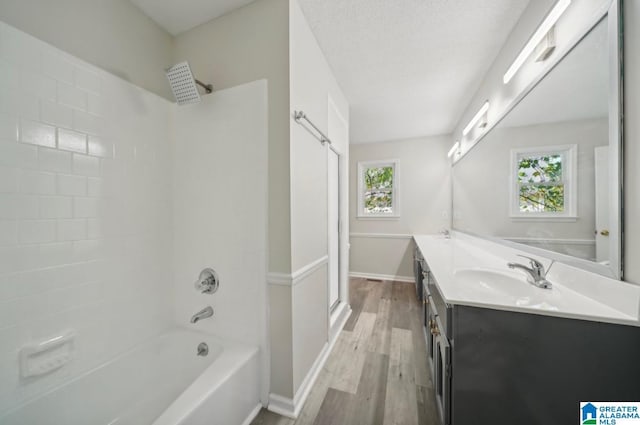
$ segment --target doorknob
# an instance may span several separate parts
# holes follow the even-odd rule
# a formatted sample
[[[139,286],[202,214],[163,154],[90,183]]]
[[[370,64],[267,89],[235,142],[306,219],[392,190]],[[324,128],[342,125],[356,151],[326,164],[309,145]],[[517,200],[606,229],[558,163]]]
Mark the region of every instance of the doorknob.
[[[603,236],[609,236],[609,231],[607,230],[603,230],[599,233]]]

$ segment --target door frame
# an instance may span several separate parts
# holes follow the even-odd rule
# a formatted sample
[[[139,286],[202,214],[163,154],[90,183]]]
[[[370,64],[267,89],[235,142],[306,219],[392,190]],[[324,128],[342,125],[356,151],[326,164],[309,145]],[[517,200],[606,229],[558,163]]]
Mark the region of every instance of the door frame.
[[[339,235],[339,253],[338,268],[339,290],[338,302],[333,310],[329,304],[329,276],[327,280],[327,298],[326,302],[328,311],[329,341],[337,336],[344,322],[351,311],[349,299],[349,279],[348,275],[349,261],[349,210],[348,188],[349,164],[348,159],[349,141],[349,129],[348,122],[337,107],[330,94],[328,94],[327,118],[328,136],[331,140],[333,136],[329,119],[333,116],[340,121],[345,132],[344,147],[327,143],[327,171],[329,154],[333,151],[338,157],[338,163]],[[327,173],[327,184],[329,184],[329,173]],[[327,232],[331,231],[328,223]]]
[[[341,191],[342,187],[341,182],[341,161],[342,157],[336,148],[329,144],[329,149],[327,149],[327,167],[328,187],[336,183],[332,179],[329,166],[330,157],[335,154],[337,158],[337,182],[338,188],[337,192],[338,226],[338,251],[337,255],[338,291],[338,296],[336,301],[332,305],[331,300],[331,264],[332,258],[330,250],[332,238],[335,237],[335,229],[329,219],[328,222],[328,271],[328,298],[329,314],[331,315],[336,309],[340,305],[342,288],[341,269],[341,251],[342,228],[341,211]],[[331,207],[331,202],[328,202],[328,217],[332,216]],[[328,189],[328,199],[330,193]]]

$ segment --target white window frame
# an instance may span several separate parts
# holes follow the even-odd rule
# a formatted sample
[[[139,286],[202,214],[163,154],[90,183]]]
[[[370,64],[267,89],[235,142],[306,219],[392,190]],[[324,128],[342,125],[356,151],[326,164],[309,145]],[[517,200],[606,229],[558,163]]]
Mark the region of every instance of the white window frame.
[[[510,183],[509,190],[509,204],[510,206],[509,215],[512,220],[529,221],[577,221],[578,184],[577,179],[577,160],[578,148],[576,144],[570,145],[564,145],[533,147],[517,148],[511,149]],[[564,191],[565,199],[564,211],[561,213],[539,212],[520,212],[519,196],[518,169],[519,159],[524,156],[540,156],[548,154],[563,154],[563,171],[562,176],[565,187]]]
[[[400,217],[399,188],[399,159],[388,159],[390,160],[359,161],[357,169],[358,170],[357,185],[358,192],[357,199],[357,219],[397,219]],[[365,187],[364,180],[364,173],[365,169],[372,168],[388,167],[389,166],[393,167],[392,213],[376,213],[378,214],[365,213],[364,202],[364,191]]]

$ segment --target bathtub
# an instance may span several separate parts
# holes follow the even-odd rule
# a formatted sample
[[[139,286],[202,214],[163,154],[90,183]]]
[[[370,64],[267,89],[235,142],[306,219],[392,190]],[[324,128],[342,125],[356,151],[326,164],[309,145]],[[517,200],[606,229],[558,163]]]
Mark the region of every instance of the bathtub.
[[[31,400],[0,417],[0,424],[6,425],[247,425],[259,411],[259,369],[258,348],[220,340],[210,335],[180,328],[176,328],[153,339],[103,365],[84,374],[45,394]],[[197,346],[204,341],[210,348],[207,356],[197,356]]]

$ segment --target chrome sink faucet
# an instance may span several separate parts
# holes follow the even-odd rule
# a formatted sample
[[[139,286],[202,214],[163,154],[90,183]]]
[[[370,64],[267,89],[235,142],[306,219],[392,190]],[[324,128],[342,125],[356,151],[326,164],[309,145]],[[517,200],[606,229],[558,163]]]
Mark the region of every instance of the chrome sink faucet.
[[[200,320],[211,317],[213,316],[214,312],[211,306],[208,306],[200,311],[193,315],[190,321],[192,323],[196,323]]]
[[[531,267],[528,267],[522,264],[509,262],[507,265],[511,269],[519,269],[525,271],[527,274],[527,281],[531,284],[539,288],[548,289],[552,289],[552,284],[546,278],[547,271],[545,269],[544,265],[539,261],[533,258],[527,256],[521,255],[517,255],[519,256],[528,259]]]

